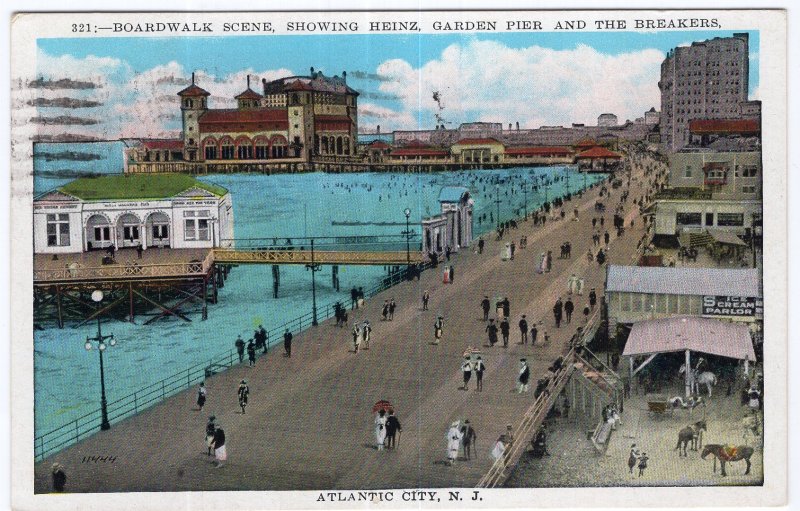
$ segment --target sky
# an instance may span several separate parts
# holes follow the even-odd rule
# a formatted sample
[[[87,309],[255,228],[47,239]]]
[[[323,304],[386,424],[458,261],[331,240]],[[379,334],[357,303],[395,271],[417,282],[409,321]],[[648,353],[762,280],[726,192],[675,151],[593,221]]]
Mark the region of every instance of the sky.
[[[30,89],[17,108],[16,122],[27,121],[31,135],[70,133],[105,139],[176,136],[180,133],[180,114],[177,91],[185,87],[192,72],[196,71],[197,83],[211,93],[210,108],[235,108],[233,97],[245,89],[248,73],[256,91],[261,80],[291,75],[307,75],[311,66],[327,75],[340,75],[346,70],[348,84],[359,92],[359,130],[372,133],[379,124],[382,132],[398,129],[431,129],[441,120],[450,128],[469,121],[517,123],[523,128],[576,123],[595,124],[599,113],[614,112],[622,122],[640,117],[651,107],[661,108],[658,82],[661,63],[671,48],[715,37],[731,37],[731,31],[676,31],[649,33],[588,33],[572,32],[390,35],[380,34],[151,38],[38,39],[37,76],[14,86]],[[750,32],[750,98],[758,98],[758,32]],[[35,79],[66,80],[57,86],[36,86]]]

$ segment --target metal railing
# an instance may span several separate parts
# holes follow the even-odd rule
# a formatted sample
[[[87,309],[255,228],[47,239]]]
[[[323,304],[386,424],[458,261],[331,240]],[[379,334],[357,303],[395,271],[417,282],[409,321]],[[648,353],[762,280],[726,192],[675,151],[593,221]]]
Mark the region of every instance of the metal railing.
[[[34,269],[33,276],[34,284],[41,284],[59,282],[68,282],[88,280],[104,280],[148,278],[207,276],[214,262],[213,253],[210,251],[202,261],[195,261],[171,263],[141,264],[135,261],[98,266],[82,266],[76,262],[69,264],[63,268],[45,269],[47,268]]]
[[[211,358],[142,388],[132,393],[108,403],[108,419],[113,423],[134,415],[147,408],[195,385],[215,373],[238,364],[238,354],[235,349],[230,349]],[[36,461],[41,461],[48,455],[70,446],[100,430],[101,416],[101,408],[97,409],[34,438],[34,455]],[[313,310],[309,312],[268,330],[267,349],[271,349],[283,339],[283,334],[287,329],[295,334],[313,325]],[[364,299],[369,298],[409,278],[407,271],[403,268],[386,276],[378,284],[364,291]],[[318,321],[323,321],[334,316],[336,303],[340,303],[345,309],[348,303],[338,300],[317,308]]]

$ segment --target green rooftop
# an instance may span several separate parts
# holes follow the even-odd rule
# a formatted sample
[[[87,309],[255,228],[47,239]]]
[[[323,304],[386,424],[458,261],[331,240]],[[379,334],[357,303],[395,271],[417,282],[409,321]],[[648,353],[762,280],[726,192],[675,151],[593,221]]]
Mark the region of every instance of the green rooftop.
[[[192,188],[199,188],[220,197],[227,193],[226,188],[200,181],[187,174],[164,173],[162,174],[127,174],[80,178],[62,186],[58,190],[82,200],[149,200],[170,198]]]

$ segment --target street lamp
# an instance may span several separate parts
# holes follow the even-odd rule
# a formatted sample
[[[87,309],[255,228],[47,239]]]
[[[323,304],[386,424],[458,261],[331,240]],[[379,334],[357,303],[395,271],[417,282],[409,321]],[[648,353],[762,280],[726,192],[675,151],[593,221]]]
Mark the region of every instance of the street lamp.
[[[107,347],[106,340],[110,346],[116,346],[116,340],[112,334],[103,336],[101,329],[101,321],[98,314],[97,323],[97,336],[92,338],[87,337],[84,347],[88,351],[92,350],[93,342],[97,342],[99,355],[100,365],[101,393],[101,430],[106,430],[110,429],[110,424],[108,418],[104,376],[104,363],[103,354]],[[105,296],[101,290],[96,290],[92,292],[91,297],[93,301],[99,304]]]
[[[405,231],[407,255],[407,266],[410,267],[410,238],[411,234],[410,227],[410,222],[409,224],[411,211],[409,208],[404,208],[404,212],[406,219],[406,229]]]
[[[497,223],[496,221],[498,232],[500,228],[500,205],[501,201],[499,197],[499,176],[497,176],[495,180],[496,192],[496,197],[494,202],[496,203],[496,217]]]
[[[527,199],[527,182],[523,179],[522,183],[522,187],[524,195],[524,220],[526,221],[528,220]]]
[[[312,237],[310,241],[311,245],[311,263],[306,265],[306,270],[311,270],[312,274],[312,326],[318,326],[318,318],[317,309],[316,296],[315,273],[321,269],[319,264],[315,264],[315,257],[314,240]]]

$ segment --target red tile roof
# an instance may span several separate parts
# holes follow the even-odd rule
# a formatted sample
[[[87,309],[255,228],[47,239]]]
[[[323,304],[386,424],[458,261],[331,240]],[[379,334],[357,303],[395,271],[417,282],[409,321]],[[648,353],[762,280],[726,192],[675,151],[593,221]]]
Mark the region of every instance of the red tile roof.
[[[618,159],[622,158],[622,155],[611,151],[599,146],[596,146],[591,149],[582,152],[575,157],[578,159],[603,159],[607,158],[614,159]]]
[[[263,96],[252,90],[253,89],[248,88],[243,92],[235,97],[235,99],[261,99]]]
[[[369,145],[370,148],[379,149],[386,149],[390,148],[390,145],[380,140],[373,140]]]
[[[249,110],[227,109],[215,109],[206,111],[198,120],[202,131],[239,131],[243,129],[248,130],[286,129],[288,125],[288,114],[286,109],[261,109]]]
[[[455,143],[454,145],[498,145],[496,144],[502,145],[502,143],[497,140],[493,138],[464,138]]]
[[[584,139],[575,144],[575,147],[580,148],[591,148],[597,146],[597,144],[594,140],[590,139]]]
[[[429,148],[402,148],[400,149],[396,149],[391,152],[391,156],[440,156],[445,157],[449,155],[449,152],[445,150]]]
[[[186,96],[190,97],[199,96],[210,96],[209,92],[196,85],[193,82],[191,85],[178,92],[177,94],[182,97]]]
[[[759,121],[755,119],[699,119],[690,121],[689,126],[690,132],[696,134],[711,134],[724,133],[747,134],[756,134],[760,133],[760,128]]]
[[[184,142],[182,139],[146,139],[141,141],[145,148],[151,150],[172,150],[174,151],[183,150]]]
[[[573,152],[570,147],[556,146],[537,146],[533,147],[507,147],[504,154],[511,155],[529,155],[533,156],[542,155],[548,155],[552,154],[557,155],[567,155]]]

